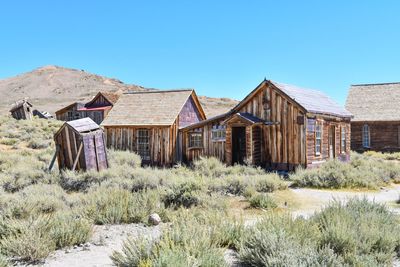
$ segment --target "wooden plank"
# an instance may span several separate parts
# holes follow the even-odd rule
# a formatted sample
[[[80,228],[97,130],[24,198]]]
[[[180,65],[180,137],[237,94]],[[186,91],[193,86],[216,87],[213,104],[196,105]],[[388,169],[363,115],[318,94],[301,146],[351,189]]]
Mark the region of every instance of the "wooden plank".
[[[72,171],[74,171],[79,161],[80,156],[83,148],[83,143],[81,143],[78,150],[77,154],[72,167]]]

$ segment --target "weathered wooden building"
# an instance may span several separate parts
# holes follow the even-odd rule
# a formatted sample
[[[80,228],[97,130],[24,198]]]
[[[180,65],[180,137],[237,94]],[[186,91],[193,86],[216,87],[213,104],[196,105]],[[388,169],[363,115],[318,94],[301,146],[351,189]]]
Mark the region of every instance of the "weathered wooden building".
[[[31,120],[33,116],[32,113],[33,113],[32,108],[32,104],[25,100],[21,100],[14,104],[10,110],[12,117],[18,120]]]
[[[58,120],[69,121],[87,117],[99,124],[102,122],[118,99],[120,94],[108,92],[99,92],[92,100],[86,103],[81,103],[77,102],[67,106],[57,111],[56,112],[56,117]]]
[[[121,96],[101,125],[105,128],[107,146],[117,149],[134,151],[140,155],[144,163],[153,165],[168,166],[180,160],[182,151],[181,142],[179,135],[179,130],[184,127],[206,119],[204,112],[194,90],[172,90],[168,91],[153,91],[128,93]]]
[[[369,84],[351,85],[346,102],[346,109],[350,111],[354,116],[351,122],[351,148],[356,151],[361,152],[366,150],[370,150],[388,152],[400,151],[400,83],[382,83],[378,84]]]
[[[275,170],[293,170],[296,166],[313,167],[329,159],[337,157],[343,160],[348,160],[350,152],[350,124],[351,114],[328,97],[319,91],[304,89],[294,86],[265,80],[228,113],[196,123],[182,129],[183,160],[189,162],[201,156],[215,156],[227,164],[248,163]]]
[[[66,122],[61,127],[54,136],[54,140],[56,145],[56,157],[57,155],[59,169],[84,170],[88,170],[92,169],[96,170],[100,170],[108,168],[108,164],[103,130],[95,122],[89,118],[80,119]]]

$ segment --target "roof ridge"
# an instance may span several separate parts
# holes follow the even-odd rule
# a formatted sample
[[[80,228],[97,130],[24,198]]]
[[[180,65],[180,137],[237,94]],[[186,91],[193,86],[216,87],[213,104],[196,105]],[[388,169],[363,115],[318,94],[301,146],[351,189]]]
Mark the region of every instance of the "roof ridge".
[[[163,90],[147,91],[135,91],[122,93],[127,95],[130,94],[145,94],[158,93],[162,93],[177,92],[181,92],[194,91],[194,89],[176,89],[172,90]]]
[[[362,84],[351,84],[351,86],[367,86],[382,85],[396,84],[400,84],[400,82],[388,82],[384,83],[374,83],[366,84],[368,83]]]

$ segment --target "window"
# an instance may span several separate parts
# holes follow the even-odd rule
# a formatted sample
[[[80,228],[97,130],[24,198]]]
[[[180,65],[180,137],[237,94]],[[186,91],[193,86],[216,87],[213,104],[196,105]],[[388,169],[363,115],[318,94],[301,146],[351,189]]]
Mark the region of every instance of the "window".
[[[225,126],[219,125],[214,125],[211,132],[212,137],[212,141],[225,141],[226,135],[226,131]]]
[[[320,122],[316,122],[315,129],[315,153],[316,155],[320,155],[321,153],[322,135],[322,126]]]
[[[341,128],[341,151],[342,153],[346,153],[346,128],[347,127],[343,126]]]
[[[202,133],[200,132],[191,132],[193,133],[189,133],[189,148],[201,148],[202,146]]]
[[[144,161],[145,160],[150,160],[150,143],[149,130],[145,129],[138,129],[137,132],[137,149],[138,153]]]
[[[72,121],[74,119],[73,116],[73,112],[72,111],[68,111],[67,114],[67,121]]]
[[[366,123],[363,127],[362,132],[362,143],[364,148],[369,148],[370,146],[370,132],[369,127]]]

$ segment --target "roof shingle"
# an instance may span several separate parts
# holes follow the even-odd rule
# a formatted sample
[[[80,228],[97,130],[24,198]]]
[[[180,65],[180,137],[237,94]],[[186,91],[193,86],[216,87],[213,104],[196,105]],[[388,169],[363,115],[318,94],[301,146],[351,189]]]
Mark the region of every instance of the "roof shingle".
[[[371,84],[351,85],[346,102],[346,107],[354,116],[353,121],[400,121],[400,110],[399,106],[400,100],[400,83],[383,83],[379,84]]]
[[[159,91],[139,92],[129,93],[121,95],[119,99],[103,122],[102,123],[103,126],[124,126],[129,125],[138,126],[145,125],[164,126],[172,125],[182,109],[184,105],[193,92],[193,90],[172,90],[170,91]]]

